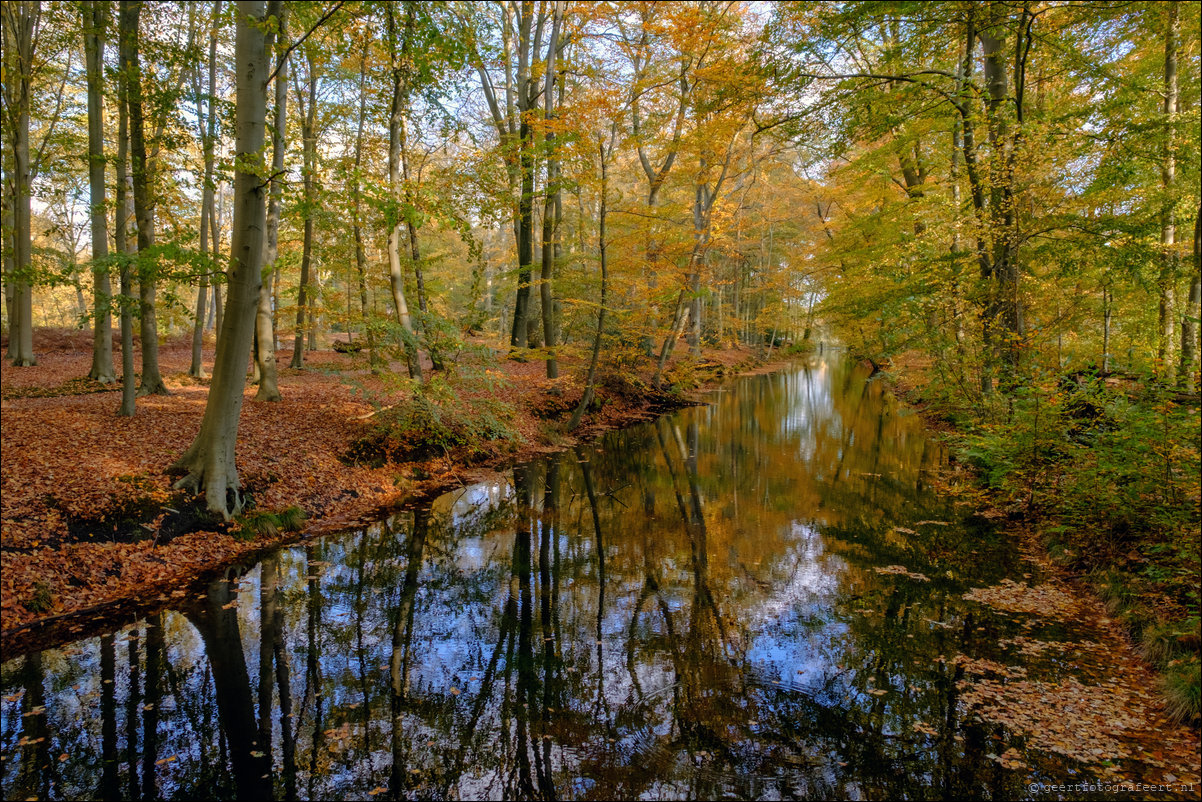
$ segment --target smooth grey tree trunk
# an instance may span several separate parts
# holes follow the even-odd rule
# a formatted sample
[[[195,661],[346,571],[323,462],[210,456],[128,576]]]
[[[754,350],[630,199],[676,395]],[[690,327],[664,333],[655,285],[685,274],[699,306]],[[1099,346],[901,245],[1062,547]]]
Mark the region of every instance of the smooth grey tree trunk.
[[[118,74],[118,138],[116,164],[115,217],[115,248],[122,257],[120,272],[120,328],[122,348],[122,399],[117,415],[131,418],[135,413],[136,384],[134,371],[133,324],[134,301],[132,287],[132,266],[128,233],[129,222],[128,159],[128,111],[126,102],[127,88],[127,75],[123,71]]]
[[[389,232],[387,243],[390,271],[390,282],[394,307],[398,322],[403,331],[404,350],[410,378],[422,381],[422,372],[420,354],[416,347],[414,331],[404,292],[400,253],[401,221],[397,220]],[[401,127],[404,92],[401,65],[394,60],[392,68],[393,95],[389,123],[390,138],[388,164],[390,197],[399,198],[401,188]],[[389,39],[395,44],[395,18],[392,6],[388,6]]]
[[[253,167],[264,147],[266,115],[266,87],[269,71],[268,53],[274,34],[267,34],[266,5],[262,0],[239,0],[236,13],[237,23],[235,54],[237,84],[234,207],[230,261],[231,268],[226,312],[216,354],[211,385],[202,425],[193,443],[171,469],[185,474],[175,486],[204,492],[207,509],[228,519],[239,513],[244,504],[235,461],[235,446],[244,394],[246,367],[251,351],[260,285],[266,223],[266,185]],[[279,2],[272,2],[272,9],[279,14]]]
[[[304,202],[302,255],[294,345],[289,367],[298,369],[303,367],[306,314],[309,303],[309,286],[311,274],[311,260],[313,233],[313,174],[316,167],[316,69],[312,55],[307,53],[308,74],[306,80],[306,90],[303,94],[298,86],[298,100],[301,104],[302,120],[302,142],[303,164],[302,170]],[[310,311],[308,321],[312,325],[313,317]]]
[[[12,300],[9,319],[11,365],[18,367],[34,366],[37,362],[33,349],[32,324],[32,301],[31,176],[29,130],[35,34],[40,15],[40,2],[21,1],[6,3],[2,13],[5,72],[4,92],[8,126],[6,147],[11,150],[13,173],[11,177],[13,228],[14,275],[8,276],[12,287]]]
[[[139,48],[141,1],[137,0],[120,0],[120,56],[122,71],[127,74],[127,98],[134,202],[137,224],[140,331],[142,371],[138,395],[168,394],[159,369],[156,298],[157,290],[157,267],[147,255],[155,245],[153,186],[144,133],[143,97]]]
[[[200,227],[200,248],[203,255],[209,255],[210,245],[212,241],[212,256],[216,258],[218,249],[216,241],[210,239],[211,218],[213,206],[213,178],[215,162],[216,126],[215,99],[216,93],[216,57],[218,26],[223,0],[217,0],[213,9],[213,21],[210,29],[207,94],[207,114],[201,114],[201,100],[199,68],[194,72],[198,132],[201,138],[204,157],[204,170]],[[200,378],[206,377],[202,359],[203,339],[210,281],[207,270],[202,277],[198,291],[189,375]],[[216,303],[216,291],[214,286],[214,308]]]
[[[1180,33],[1179,10],[1177,3],[1167,3],[1165,7],[1167,18],[1165,38],[1164,90],[1163,111],[1166,130],[1161,176],[1164,194],[1161,226],[1160,251],[1161,266],[1158,281],[1158,314],[1157,369],[1167,383],[1171,381],[1173,372],[1172,355],[1174,291],[1177,277],[1176,234],[1176,222],[1173,208],[1176,177],[1176,166],[1173,136],[1175,116],[1178,110],[1178,73],[1177,64]]]
[[[1191,278],[1187,305],[1183,313],[1181,323],[1181,348],[1178,381],[1182,390],[1192,393],[1196,391],[1195,377],[1198,370],[1198,325],[1196,321],[1202,316],[1202,205],[1200,205],[1195,224],[1193,247],[1193,274]]]
[[[549,127],[545,136],[547,169],[543,216],[541,249],[540,300],[542,317],[544,346],[547,352],[545,364],[547,379],[555,379],[559,376],[556,347],[555,307],[552,284],[555,261],[555,243],[557,236],[555,212],[560,193],[559,170],[559,161],[555,154],[555,135]],[[544,104],[543,115],[545,120],[551,120],[556,114],[554,88],[557,52],[560,46],[560,29],[564,11],[563,3],[555,2],[553,6],[552,30],[547,52],[544,88]]]
[[[597,368],[603,335],[606,310],[608,282],[607,243],[607,229],[608,153],[602,138],[598,148],[600,157],[601,177],[598,239],[599,263],[601,277],[597,327],[595,332],[591,358],[584,392],[568,423],[567,430],[572,432],[579,424],[583,415],[593,398]],[[612,139],[609,150],[612,154]]]
[[[266,222],[267,227],[263,260],[263,280],[259,291],[255,327],[255,360],[258,376],[258,385],[255,401],[280,401],[275,348],[275,339],[271,288],[277,270],[278,240],[286,143],[285,136],[287,100],[288,61],[282,50],[287,40],[287,5],[280,4],[277,39],[282,59],[277,66],[274,81],[273,141],[272,179]]]
[[[89,157],[89,195],[91,222],[91,248],[93,263],[93,355],[89,378],[105,384],[114,383],[116,378],[113,360],[112,338],[111,287],[109,268],[105,261],[108,256],[105,173],[103,99],[103,61],[107,20],[107,6],[86,0],[80,5],[85,37]]]
[[[366,83],[367,61],[362,59],[360,67],[359,86],[359,103],[352,184],[352,228],[362,321],[367,344],[370,370],[374,373],[378,371],[374,328],[369,316],[367,282],[367,262],[362,230],[361,191],[362,151],[366,118]]]

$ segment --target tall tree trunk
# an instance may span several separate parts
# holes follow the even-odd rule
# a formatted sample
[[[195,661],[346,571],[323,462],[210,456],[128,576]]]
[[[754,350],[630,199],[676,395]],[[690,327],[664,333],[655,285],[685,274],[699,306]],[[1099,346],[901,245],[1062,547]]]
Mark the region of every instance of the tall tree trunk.
[[[530,127],[524,112],[521,118],[519,130],[520,197],[518,203],[518,213],[520,224],[517,246],[518,260],[518,284],[516,293],[511,338],[511,346],[516,349],[529,348],[528,327],[533,256],[533,204],[535,167]]]
[[[572,431],[578,426],[583,415],[593,396],[597,368],[603,335],[606,309],[608,281],[607,262],[607,214],[608,158],[603,138],[599,144],[601,175],[598,243],[601,280],[597,323],[585,391],[568,424],[567,430]]]
[[[542,227],[542,243],[540,288],[544,346],[547,352],[546,373],[548,379],[558,379],[558,366],[556,352],[555,306],[552,289],[553,270],[555,265],[556,216],[555,211],[560,191],[559,174],[559,161],[555,153],[555,135],[549,124],[545,135],[547,170]],[[554,101],[554,80],[556,73],[556,57],[560,42],[560,28],[564,9],[560,2],[555,2],[553,9],[552,31],[548,47],[544,88],[544,121],[550,121],[556,113]]]
[[[693,213],[694,221],[694,245],[690,261],[690,273],[688,279],[688,287],[690,294],[690,331],[687,339],[690,346],[690,352],[693,357],[699,358],[701,354],[701,318],[702,300],[700,290],[700,274],[704,253],[704,244],[708,237],[708,213],[705,207],[705,185],[698,184],[695,189],[695,197]],[[705,165],[703,160],[702,168],[704,172]]]
[[[266,5],[262,0],[238,0],[235,56],[237,81],[234,211],[230,260],[231,264],[228,304],[213,369],[213,376],[204,417],[195,440],[171,469],[185,474],[175,486],[204,492],[207,508],[228,520],[242,509],[243,501],[235,460],[235,447],[260,286],[266,216],[263,178],[253,171],[256,158],[263,148],[266,117],[266,87],[272,34],[267,34]],[[279,2],[272,0],[272,11],[278,16]]]
[[[402,117],[400,130],[402,175],[406,205],[410,211],[406,216],[406,227],[408,236],[410,260],[414,273],[417,297],[421,318],[417,324],[423,333],[428,335],[428,307],[421,261],[421,252],[418,235],[418,227],[413,219],[415,215],[415,193],[411,190],[406,128],[406,120]],[[437,349],[433,347],[427,335],[426,346],[431,359],[432,369],[436,371],[443,369],[441,357]],[[406,112],[408,105],[407,100],[405,104]]]
[[[402,329],[403,347],[410,377],[418,381],[422,381],[422,370],[413,327],[404,292],[400,252],[401,221],[397,219],[390,229],[387,241],[390,270],[390,283],[397,320]],[[403,67],[395,58],[392,67],[393,94],[389,122],[390,140],[388,162],[390,198],[399,198],[401,187],[401,125],[406,91],[403,85]],[[396,53],[396,26],[393,6],[389,5],[387,11],[389,38],[392,45],[390,52]]]
[[[352,228],[360,305],[365,337],[367,342],[369,365],[373,373],[378,371],[374,329],[369,314],[367,284],[367,262],[362,229],[361,193],[362,151],[366,118],[366,92],[367,60],[363,59],[360,64],[359,89],[359,104],[354,156],[354,164],[352,182]]]
[[[208,304],[207,300],[209,288],[209,270],[207,266],[201,277],[197,293],[191,348],[191,360],[188,375],[197,378],[206,378],[207,374],[203,365],[203,338],[205,327],[205,321]],[[202,256],[208,256],[208,236],[207,232],[208,218],[208,206],[202,203],[200,226],[200,251]]]
[[[412,66],[416,16],[414,2],[406,2],[405,26],[401,46],[401,66],[407,72],[402,82],[403,92],[401,100],[400,139],[400,156],[406,213],[405,219],[409,245],[410,260],[414,274],[416,292],[420,315],[417,326],[424,334],[428,334],[428,305],[421,259],[421,252],[418,235],[418,225],[415,219],[418,198],[411,181],[407,126],[407,119],[410,109],[409,101],[412,82]],[[443,366],[440,355],[427,336],[426,345],[434,370],[442,370]]]
[[[289,367],[300,369],[303,365],[307,308],[310,303],[309,290],[314,223],[313,218],[313,204],[314,174],[316,158],[316,89],[317,77],[313,58],[307,53],[308,74],[306,80],[306,92],[301,94],[298,87],[298,97],[301,101],[302,109],[303,201],[303,236],[301,268],[293,352]],[[312,313],[308,312],[308,323],[312,324]]]
[[[1161,175],[1164,194],[1161,218],[1161,266],[1158,279],[1158,313],[1157,370],[1166,382],[1172,381],[1172,355],[1174,290],[1177,276],[1176,239],[1176,223],[1174,210],[1176,167],[1175,159],[1174,120],[1178,104],[1178,77],[1177,62],[1180,33],[1179,10],[1177,3],[1169,3],[1164,6],[1167,14],[1165,37],[1164,91],[1163,110],[1165,126],[1165,141]]]
[[[149,254],[155,243],[153,192],[153,182],[146,150],[139,45],[141,0],[120,0],[120,57],[122,70],[128,74],[127,101],[129,112],[130,145],[135,213],[137,221],[139,301],[142,372],[138,395],[168,394],[158,366],[158,338],[156,312],[157,266]]]
[[[122,399],[117,415],[131,418],[135,413],[136,386],[134,369],[133,322],[134,299],[132,286],[133,272],[129,234],[128,143],[127,73],[121,70],[118,74],[118,137],[115,176],[115,248],[122,258],[120,270],[120,325],[122,356]]]
[[[1181,350],[1178,377],[1179,386],[1186,392],[1196,392],[1195,376],[1198,372],[1198,326],[1196,321],[1202,316],[1202,203],[1196,218],[1193,238],[1193,274],[1191,278],[1187,305],[1183,313],[1181,323]]]
[[[88,117],[89,171],[89,195],[91,219],[91,248],[93,263],[93,309],[94,319],[92,363],[88,378],[107,384],[116,382],[112,349],[111,287],[108,265],[104,263],[108,256],[105,176],[103,101],[103,62],[108,6],[86,0],[80,5],[85,38]]]
[[[255,401],[280,401],[273,321],[272,286],[278,274],[278,232],[280,219],[285,158],[288,64],[284,49],[287,45],[287,5],[281,3],[279,8],[276,45],[279,54],[274,81],[273,142],[272,179],[267,212],[263,262],[263,275],[258,297],[255,324],[255,363],[258,375],[258,385]]]
[[[15,217],[14,213],[15,187],[11,179],[14,172],[12,153],[10,147],[0,148],[0,156],[3,160],[4,185],[0,195],[0,205],[2,209],[0,220],[0,250],[2,257],[3,282],[5,310],[5,319],[12,322],[15,318],[15,294],[14,290],[15,272],[15,257],[13,245],[15,241]],[[12,359],[17,350],[16,338],[10,337],[4,359]]]
[[[210,226],[210,247],[213,258],[218,268],[211,283],[212,290],[210,323],[213,329],[215,338],[219,338],[223,323],[224,310],[223,293],[229,277],[225,265],[225,260],[221,253],[222,247],[221,227],[219,213],[223,210],[219,207],[215,186],[210,196],[209,222]]]
[[[33,352],[32,322],[32,301],[31,176],[29,130],[35,34],[39,22],[41,3],[29,0],[6,3],[2,13],[5,75],[4,88],[5,108],[8,118],[6,147],[11,150],[13,174],[10,178],[13,222],[13,268],[15,273],[8,276],[12,289],[12,302],[9,319],[11,364],[17,367],[34,366],[37,362]]]
[[[210,240],[210,229],[215,228],[212,218],[214,201],[213,180],[215,162],[216,126],[215,98],[216,94],[216,50],[219,19],[223,3],[219,0],[214,4],[212,25],[210,29],[207,94],[207,115],[201,115],[199,66],[194,73],[198,132],[201,138],[204,157],[204,169],[200,229],[200,247],[203,255],[208,255],[211,240],[214,262],[218,262],[217,255],[219,249],[215,237]],[[205,324],[207,297],[210,283],[208,270],[202,276],[197,298],[196,317],[193,332],[192,357],[189,375],[200,378],[207,376],[202,361],[202,349]],[[213,302],[215,312],[217,297],[214,283]]]

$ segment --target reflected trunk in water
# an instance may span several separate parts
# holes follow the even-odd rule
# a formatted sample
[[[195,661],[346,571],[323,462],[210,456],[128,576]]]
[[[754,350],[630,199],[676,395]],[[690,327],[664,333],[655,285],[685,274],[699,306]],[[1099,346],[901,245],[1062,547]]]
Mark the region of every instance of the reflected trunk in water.
[[[408,752],[412,746],[405,733],[405,719],[410,700],[410,674],[413,663],[412,652],[417,593],[429,521],[429,510],[415,511],[406,554],[406,569],[395,617],[390,666],[391,692],[392,750],[391,791],[393,799],[400,799],[410,787],[410,778]]]
[[[117,731],[115,690],[116,664],[114,638],[112,634],[101,636],[101,707],[102,773],[99,787],[96,796],[106,799],[114,799],[119,796],[118,783]]]
[[[211,664],[220,724],[229,748],[229,759],[238,796],[243,799],[268,799],[273,796],[270,779],[271,763],[259,739],[250,680],[243,650],[238,618],[234,581],[222,578],[209,584],[201,608],[188,612],[188,618],[202,638]]]

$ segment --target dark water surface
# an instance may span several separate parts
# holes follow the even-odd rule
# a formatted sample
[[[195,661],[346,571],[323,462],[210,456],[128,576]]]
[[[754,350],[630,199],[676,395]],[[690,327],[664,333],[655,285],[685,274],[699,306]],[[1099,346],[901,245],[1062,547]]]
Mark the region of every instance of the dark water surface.
[[[1075,770],[1055,757],[1016,774],[995,757],[1022,739],[973,722],[957,699],[955,654],[997,658],[997,642],[1016,626],[961,597],[965,591],[1020,572],[1014,549],[928,489],[928,477],[945,455],[881,385],[850,365],[820,362],[774,375],[742,379],[714,396],[714,403],[610,434],[590,446],[514,468],[506,482],[470,486],[368,528],[284,549],[169,609],[96,637],[8,660],[2,667],[0,791],[5,799],[62,798],[931,798],[1023,796],[1031,778],[1063,783]]]

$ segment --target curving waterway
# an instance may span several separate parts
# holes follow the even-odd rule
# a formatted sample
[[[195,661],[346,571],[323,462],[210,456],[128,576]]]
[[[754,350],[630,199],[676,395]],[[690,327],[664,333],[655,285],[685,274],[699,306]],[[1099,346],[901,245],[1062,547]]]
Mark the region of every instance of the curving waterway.
[[[369,527],[280,550],[162,611],[99,636],[6,660],[0,673],[0,790],[4,799],[298,798],[311,799],[940,798],[1025,796],[1029,780],[1083,776],[1072,761],[1047,752],[1014,771],[998,755],[1024,741],[1001,726],[982,724],[962,702],[956,655],[1015,662],[998,643],[1021,632],[1020,623],[963,598],[965,591],[1022,575],[1015,548],[928,485],[945,452],[868,372],[848,364],[820,361],[776,374],[738,379],[700,406],[610,434],[593,444],[513,468],[503,480],[462,488]]]

